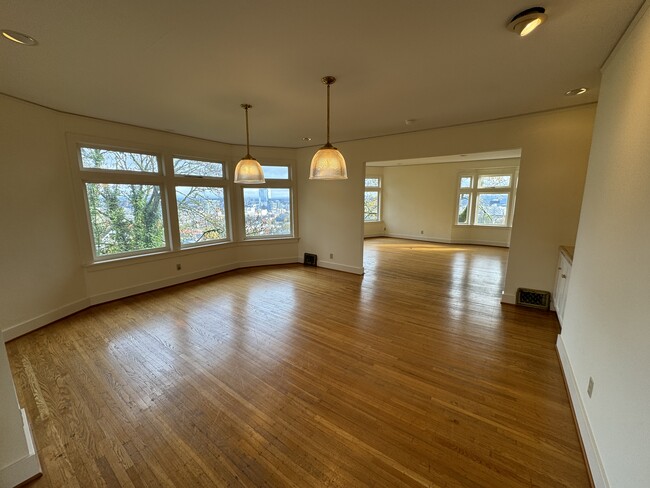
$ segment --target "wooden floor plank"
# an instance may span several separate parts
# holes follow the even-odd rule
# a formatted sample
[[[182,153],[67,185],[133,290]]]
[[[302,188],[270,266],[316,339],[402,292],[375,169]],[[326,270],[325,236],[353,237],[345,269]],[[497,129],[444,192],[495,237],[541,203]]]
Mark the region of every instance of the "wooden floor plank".
[[[90,486],[411,487],[589,487],[589,480],[555,348],[559,326],[553,313],[500,304],[508,250],[477,246],[456,246],[382,238],[365,241],[364,277],[300,264],[244,269],[94,307],[6,344],[19,398],[31,422],[45,475],[29,484],[34,487]]]

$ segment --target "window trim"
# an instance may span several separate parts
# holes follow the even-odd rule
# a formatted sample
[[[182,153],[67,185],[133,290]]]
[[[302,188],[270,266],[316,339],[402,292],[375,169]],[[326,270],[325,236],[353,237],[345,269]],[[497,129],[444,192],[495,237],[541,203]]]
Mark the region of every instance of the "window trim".
[[[171,156],[170,176],[173,182],[169,192],[169,201],[173,203],[173,214],[176,217],[171,224],[174,229],[173,238],[179,237],[176,249],[180,250],[184,250],[201,247],[223,244],[234,240],[233,234],[232,217],[232,205],[230,196],[229,173],[229,162],[224,158],[213,158],[197,157],[179,154],[174,152]],[[226,237],[222,239],[216,239],[204,242],[199,242],[183,244],[180,237],[180,223],[178,217],[178,209],[176,197],[176,186],[192,186],[218,188],[222,188],[224,193],[224,207],[226,230]],[[211,163],[218,163],[222,165],[222,177],[209,176],[176,174],[174,171],[174,159],[181,159]],[[170,205],[170,213],[172,209]]]
[[[365,205],[364,208],[364,224],[372,224],[382,222],[383,217],[382,206],[382,201],[383,179],[382,175],[364,175],[364,204],[365,202],[365,193],[370,191],[377,192],[377,219],[373,220],[365,220]],[[366,184],[368,179],[378,179],[378,186],[367,186]]]
[[[164,184],[162,155],[151,151],[142,151],[135,149],[96,144],[86,144],[79,141],[74,149],[78,164],[79,181],[81,185],[81,189],[85,219],[85,224],[88,234],[92,262],[97,263],[112,260],[129,258],[158,253],[172,250],[168,197]],[[154,248],[103,255],[98,255],[92,224],[87,189],[87,183],[96,184],[135,184],[151,186],[156,186],[160,187],[161,209],[161,215],[163,226],[163,234],[165,238],[165,246]],[[157,162],[158,172],[137,172],[83,167],[81,148],[87,148],[147,155],[155,157]]]
[[[238,193],[239,201],[241,202],[239,216],[241,220],[239,230],[241,237],[241,242],[265,241],[288,239],[293,239],[297,237],[297,232],[296,197],[294,171],[294,164],[287,161],[281,160],[264,160],[264,162],[260,162],[260,166],[279,166],[288,168],[288,179],[270,178],[265,177],[265,183],[250,185],[236,185],[240,187]],[[290,197],[290,207],[291,217],[290,222],[291,234],[251,236],[246,236],[246,223],[244,189],[256,189],[268,188],[275,188],[279,189],[288,188]]]
[[[462,171],[457,175],[456,196],[454,207],[453,225],[459,227],[466,228],[470,227],[491,228],[511,228],[513,220],[519,168],[515,166],[510,167],[493,167]],[[481,224],[475,222],[478,214],[477,207],[479,195],[486,194],[503,194],[508,193],[508,204],[506,210],[506,223],[497,225]],[[479,179],[484,176],[510,176],[510,186],[488,187],[479,188]],[[469,194],[467,223],[459,223],[458,221],[460,206],[460,198],[461,194]],[[471,183],[470,187],[461,188],[461,184],[462,178],[471,177]]]
[[[264,185],[246,185],[246,187],[256,187],[273,186],[291,189],[291,234],[272,236],[259,236],[244,238],[244,214],[242,185],[234,184],[232,177],[237,160],[233,160],[228,149],[226,153],[218,151],[212,153],[200,150],[183,150],[182,144],[172,147],[154,142],[140,142],[71,132],[67,132],[65,137],[75,203],[73,208],[82,265],[89,271],[97,267],[116,267],[165,259],[178,255],[187,255],[240,246],[274,245],[299,241],[299,223],[297,203],[298,193],[296,177],[296,160],[289,158],[263,158],[265,166],[288,166],[289,179],[268,179]],[[113,182],[120,183],[155,184],[161,186],[161,203],[166,246],[161,248],[100,256],[96,255],[93,233],[84,182],[106,183],[104,176],[112,173]],[[223,187],[228,239],[181,245],[175,193],[176,186],[210,186]],[[151,155],[157,157],[158,171],[154,173],[142,172],[123,172],[82,167],[80,147],[86,147]],[[195,175],[174,175],[174,158],[221,163],[223,167],[223,177],[215,177]]]
[[[123,263],[147,262],[151,259],[157,259],[177,253],[199,252],[204,249],[237,243],[235,228],[233,224],[233,195],[230,178],[232,162],[230,158],[218,153],[210,154],[173,151],[150,144],[66,132],[66,142],[76,203],[73,207],[83,266],[88,268],[109,263]],[[86,190],[86,182],[96,183],[152,184],[161,186],[161,205],[166,247],[99,256],[96,252]],[[192,186],[214,186],[223,187],[228,239],[181,246],[179,233],[175,192],[175,186]],[[154,173],[107,170],[91,168],[83,168],[81,158],[81,147],[151,155],[156,157],[158,162],[158,171]],[[220,162],[223,166],[223,177],[210,177],[175,175],[173,171],[173,158],[179,158],[210,162]]]
[[[228,242],[232,241],[232,230],[229,215],[230,214],[229,209],[229,190],[227,185],[205,184],[206,180],[205,179],[197,181],[188,181],[183,184],[174,184],[173,189],[175,208],[176,222],[179,228],[179,248],[182,250],[197,247],[201,247],[216,244]],[[224,217],[226,229],[226,237],[219,239],[212,239],[208,241],[183,244],[180,237],[180,224],[178,210],[178,202],[176,196],[176,188],[181,187],[187,187],[189,186],[193,187],[214,188],[220,188],[223,190],[224,212]]]
[[[228,171],[229,166],[228,161],[224,159],[214,158],[197,157],[184,155],[174,152],[171,156],[171,166],[172,176],[175,178],[191,178],[212,181],[218,181],[226,184],[229,178]],[[223,176],[208,176],[196,175],[176,174],[174,167],[174,159],[180,159],[184,160],[208,163],[216,163],[221,164]]]

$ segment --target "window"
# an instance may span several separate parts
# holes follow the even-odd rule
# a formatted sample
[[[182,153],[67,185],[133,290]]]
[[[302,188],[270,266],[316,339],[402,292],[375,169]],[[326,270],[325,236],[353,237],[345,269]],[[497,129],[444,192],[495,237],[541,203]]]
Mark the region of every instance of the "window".
[[[202,246],[209,246],[247,239],[266,239],[289,238],[294,237],[295,215],[293,206],[294,184],[291,164],[273,163],[262,165],[267,182],[263,185],[245,186],[234,185],[228,177],[228,164],[222,161],[181,156],[163,152],[158,154],[132,147],[128,149],[103,147],[101,141],[81,144],[69,137],[70,148],[76,152],[75,170],[79,178],[78,193],[86,208],[87,226],[93,263],[158,253],[188,250]],[[231,211],[231,197],[237,207],[236,213]],[[235,232],[230,228],[231,222],[238,223]]]
[[[99,261],[225,241],[229,239],[226,182],[223,163],[172,157],[165,172],[162,158],[153,154],[84,146],[79,148],[80,174],[82,180],[94,260]]]
[[[85,195],[95,259],[109,256],[135,254],[145,251],[164,249],[168,246],[163,209],[164,195],[159,177],[160,171],[160,162],[155,155],[86,147],[82,147],[80,153]]]
[[[381,177],[369,177],[365,179],[364,206],[364,222],[376,222],[381,220],[380,210],[381,198]]]
[[[244,211],[244,232],[245,238],[286,237],[293,236],[293,226],[292,203],[293,185],[289,165],[262,165],[266,182],[262,185],[242,188]]]
[[[229,237],[227,223],[226,195],[223,163],[210,161],[202,161],[190,159],[173,158],[175,191],[179,233],[181,247],[186,247],[227,240]]]
[[[208,177],[223,178],[223,163],[208,161],[202,161],[174,158],[173,161],[175,175],[188,176]]]
[[[517,168],[507,168],[500,170],[492,170],[476,171],[471,174],[463,174],[459,176],[455,221],[456,225],[468,225],[506,227],[511,225],[514,208],[513,197]]]

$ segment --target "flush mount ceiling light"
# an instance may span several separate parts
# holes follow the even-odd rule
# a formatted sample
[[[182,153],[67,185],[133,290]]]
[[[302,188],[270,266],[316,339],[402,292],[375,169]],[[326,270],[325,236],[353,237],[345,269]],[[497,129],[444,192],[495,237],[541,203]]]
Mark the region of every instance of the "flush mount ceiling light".
[[[250,155],[249,144],[248,109],[253,107],[249,104],[241,104],[241,107],[245,109],[246,117],[246,143],[247,153],[238,163],[235,169],[234,180],[235,183],[244,184],[258,184],[265,183],[265,180],[262,168],[258,161]]]
[[[325,145],[318,150],[311,161],[310,174],[310,179],[333,180],[347,179],[347,173],[346,164],[343,156],[330,142],[330,87],[337,79],[332,76],[326,76],[322,78],[322,82],[327,85],[327,141]]]
[[[27,46],[34,46],[39,43],[32,37],[28,35],[15,31],[4,29],[1,32],[3,37],[15,43]]]
[[[565,92],[565,96],[574,96],[581,95],[587,92],[589,90],[585,87],[579,87],[581,88],[576,88]]]
[[[543,7],[534,7],[523,11],[513,17],[508,26],[509,29],[515,32],[522,37],[527,35],[532,32],[548,18]]]

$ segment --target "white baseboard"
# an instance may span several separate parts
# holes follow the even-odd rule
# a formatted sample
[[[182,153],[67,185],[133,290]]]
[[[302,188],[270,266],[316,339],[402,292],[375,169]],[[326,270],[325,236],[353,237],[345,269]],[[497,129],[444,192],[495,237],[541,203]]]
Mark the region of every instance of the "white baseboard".
[[[501,302],[502,303],[516,305],[516,295],[503,293],[502,295]]]
[[[510,244],[500,241],[473,240],[471,239],[456,239],[437,237],[432,237],[420,235],[415,235],[392,233],[385,233],[376,236],[380,236],[396,238],[447,244],[470,245],[479,245],[497,247],[503,247],[508,248]],[[374,235],[365,235],[365,237],[374,237]]]
[[[241,261],[237,263],[237,268],[244,268],[251,267],[264,266],[286,264],[301,264],[301,261],[297,258],[273,258],[271,259],[257,260],[245,261]]]
[[[273,259],[259,260],[231,263],[169,278],[145,283],[138,285],[92,296],[89,298],[91,305],[94,305],[135,295],[175,285],[242,268],[279,264],[290,264],[298,262],[297,258],[275,258]]]
[[[5,342],[7,342],[60,319],[73,314],[86,308],[91,305],[90,299],[85,298],[66,305],[18,324],[12,326],[3,330],[3,337]]]
[[[149,282],[130,287],[93,295],[56,309],[29,320],[12,326],[2,331],[4,342],[12,340],[91,306],[162,288],[187,282],[240,268],[270,265],[299,263],[299,259],[292,257],[278,258],[238,262],[228,264],[181,275],[166,279]],[[357,271],[347,271],[362,274]]]
[[[453,242],[448,238],[444,238],[432,237],[421,235],[415,235],[392,233],[386,233],[385,237],[397,238],[404,239],[421,241],[439,243],[450,244]]]
[[[346,265],[341,264],[332,262],[324,261],[318,261],[318,266],[321,267],[334,270],[360,275],[364,275],[364,267],[358,267]]]
[[[501,241],[490,241],[482,240],[464,239],[462,240],[451,240],[451,244],[470,245],[477,245],[486,246],[497,247],[510,248],[509,243],[505,243]]]
[[[24,433],[28,449],[28,454],[24,457],[0,470],[0,488],[12,488],[17,486],[40,475],[42,472],[39,459],[36,450],[28,420],[25,413],[24,409],[21,409]]]
[[[591,473],[595,488],[608,488],[610,487],[595,440],[589,421],[584,404],[580,395],[580,389],[575,377],[567,351],[563,342],[562,335],[558,335],[556,346],[564,375],[569,392],[572,406],[578,425],[579,432],[585,452]]]

